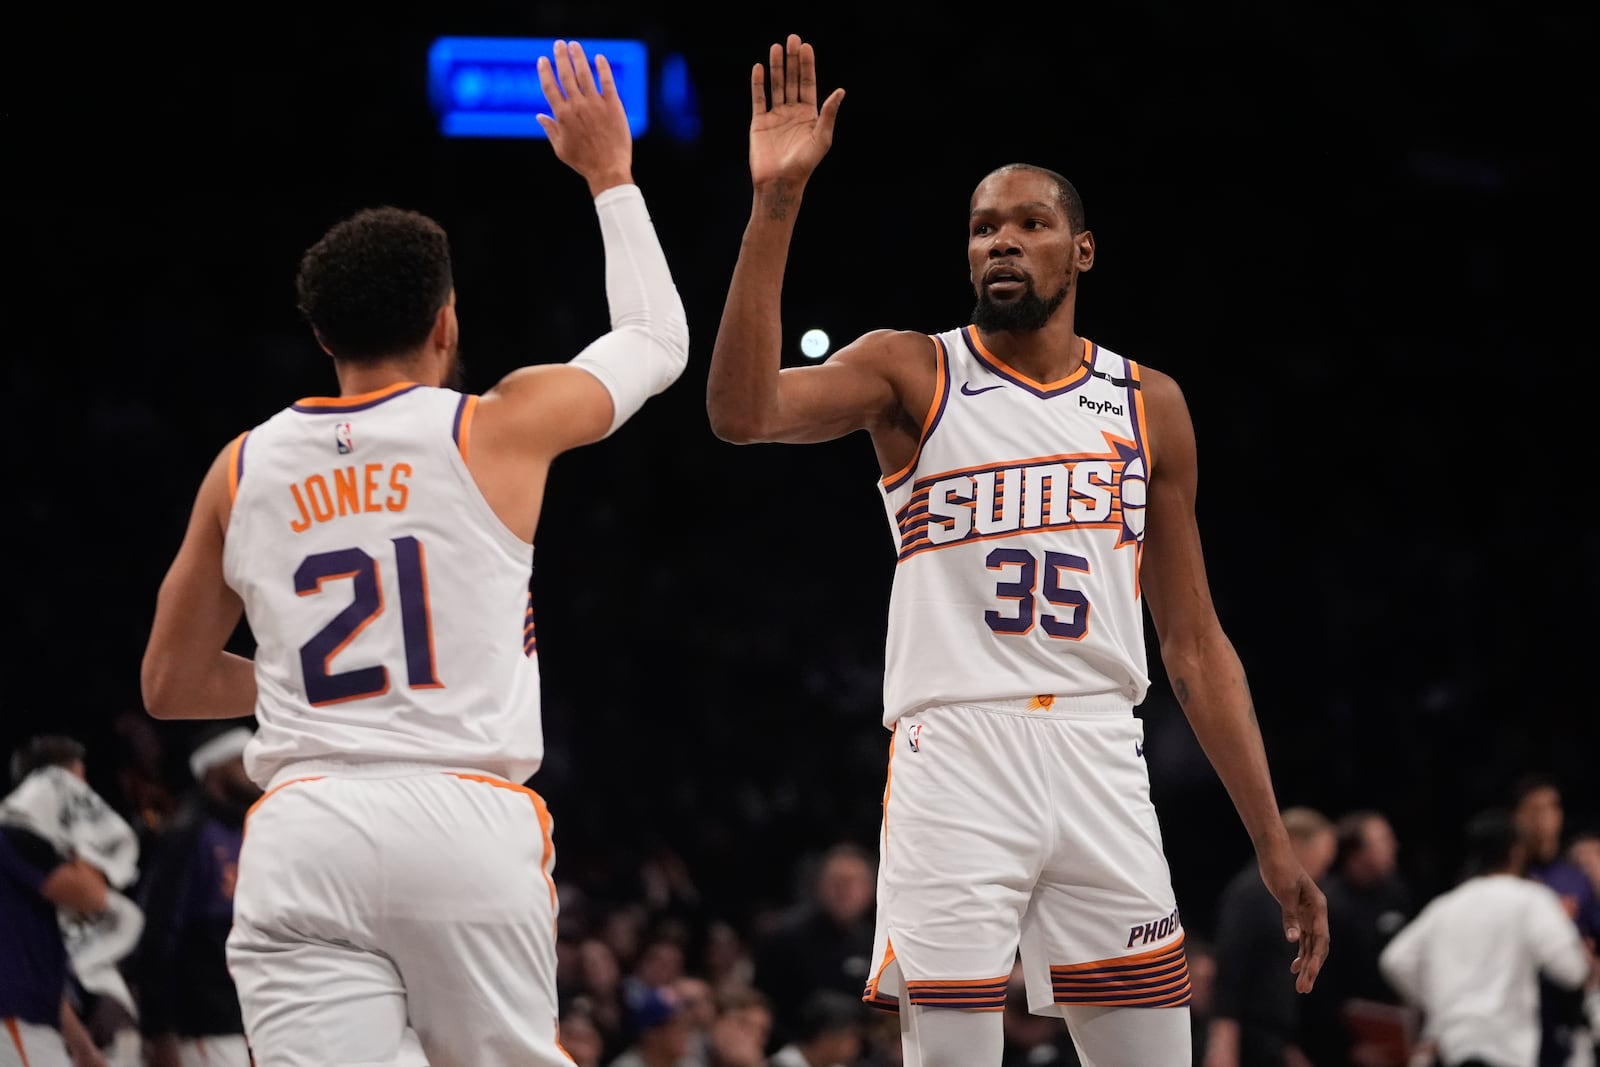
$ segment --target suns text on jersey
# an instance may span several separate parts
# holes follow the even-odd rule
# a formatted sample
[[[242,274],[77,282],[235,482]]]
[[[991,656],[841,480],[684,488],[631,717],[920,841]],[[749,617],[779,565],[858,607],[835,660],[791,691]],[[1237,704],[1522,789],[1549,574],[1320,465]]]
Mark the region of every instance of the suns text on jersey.
[[[314,524],[349,515],[383,511],[394,512],[404,511],[409,501],[409,481],[414,471],[409,464],[401,462],[392,464],[372,463],[337,468],[325,473],[316,473],[289,485],[296,513],[289,523],[295,533],[306,531]]]
[[[898,514],[903,559],[913,554],[975,540],[983,540],[1062,526],[1119,530],[1119,544],[1136,542],[1142,537],[1146,488],[1145,460],[1135,443],[1106,435],[1114,451],[1104,454],[1061,455],[1028,459],[995,466],[946,472],[919,479],[907,504]]]

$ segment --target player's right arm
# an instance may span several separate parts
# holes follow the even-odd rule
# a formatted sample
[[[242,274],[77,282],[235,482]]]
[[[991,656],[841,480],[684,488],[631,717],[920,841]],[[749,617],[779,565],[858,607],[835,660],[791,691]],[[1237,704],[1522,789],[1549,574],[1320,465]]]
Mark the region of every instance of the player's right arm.
[[[598,216],[605,252],[605,281],[611,329],[567,363],[531,365],[512,372],[481,397],[474,419],[472,453],[488,453],[469,461],[492,503],[508,494],[497,493],[496,484],[516,486],[515,498],[524,502],[511,526],[530,538],[526,487],[541,484],[544,469],[560,453],[605,438],[681,375],[689,357],[686,313],[640,190],[632,177],[632,135],[606,58],[597,55],[598,84],[580,44],[556,41],[553,58],[539,58],[540,80],[553,114],[538,116],[558,157],[586,180]]]
[[[752,113],[749,148],[753,203],[714,342],[707,388],[707,412],[713,432],[723,440],[740,444],[759,442],[806,443],[832,439],[895,417],[902,407],[892,373],[908,350],[931,351],[925,336],[887,331],[871,332],[816,367],[780,369],[782,284],[804,186],[830,147],[843,89],[835,89],[819,107],[813,46],[790,34],[786,46],[771,45],[767,69],[754,64],[751,79]],[[770,69],[772,98],[769,110],[766,87]]]
[[[230,508],[228,469],[231,447],[218,454],[198,491],[183,541],[160,586],[155,614],[141,665],[141,690],[146,710],[157,719],[213,719],[243,717],[254,714],[257,691],[252,660],[225,650],[243,616],[243,603],[225,581],[223,569],[224,534]]]

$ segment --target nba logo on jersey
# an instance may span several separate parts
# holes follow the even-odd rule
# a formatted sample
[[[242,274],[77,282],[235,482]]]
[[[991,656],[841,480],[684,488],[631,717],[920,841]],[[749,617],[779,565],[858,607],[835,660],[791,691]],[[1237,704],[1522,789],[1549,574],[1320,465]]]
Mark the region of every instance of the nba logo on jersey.
[[[923,730],[923,723],[912,723],[907,730],[907,735],[910,748],[914,752],[920,751],[920,736]]]
[[[340,455],[350,454],[354,449],[351,426],[350,422],[342,422],[336,425],[335,433],[337,450]]]

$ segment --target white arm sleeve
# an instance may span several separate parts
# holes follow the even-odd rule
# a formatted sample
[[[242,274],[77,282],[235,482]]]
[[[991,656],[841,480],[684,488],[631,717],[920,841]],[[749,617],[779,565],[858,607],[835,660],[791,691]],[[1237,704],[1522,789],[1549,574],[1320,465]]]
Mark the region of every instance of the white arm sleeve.
[[[595,376],[613,397],[614,413],[607,437],[640,409],[646,400],[663,391],[681,376],[688,359],[688,332],[685,310],[639,188],[631,184],[609,188],[595,197],[605,254],[605,278],[611,328],[570,361]]]

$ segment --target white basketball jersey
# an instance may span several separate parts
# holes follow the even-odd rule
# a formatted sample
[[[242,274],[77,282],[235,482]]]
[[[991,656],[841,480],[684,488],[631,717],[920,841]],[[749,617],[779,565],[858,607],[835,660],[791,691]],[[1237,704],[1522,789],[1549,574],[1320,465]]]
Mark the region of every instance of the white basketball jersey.
[[[225,537],[224,578],[241,597],[255,644],[258,730],[244,754],[248,774],[264,787],[283,765],[303,760],[419,762],[486,771],[520,783],[537,771],[543,755],[540,691],[529,586],[534,551],[495,515],[465,466],[476,396],[401,382],[364,396],[301,400],[237,439],[230,457],[231,515]]]
[[[924,424],[919,449],[905,469],[879,481],[898,556],[889,609],[884,690],[884,724],[928,705],[1052,695],[1057,710],[1138,705],[1148,688],[1143,613],[1138,577],[1147,483],[1146,436],[1137,364],[1086,341],[1085,363],[1064,380],[1041,384],[1021,375],[984,348],[974,326],[936,335],[939,365],[935,400]]]

